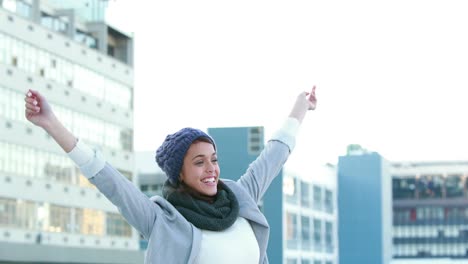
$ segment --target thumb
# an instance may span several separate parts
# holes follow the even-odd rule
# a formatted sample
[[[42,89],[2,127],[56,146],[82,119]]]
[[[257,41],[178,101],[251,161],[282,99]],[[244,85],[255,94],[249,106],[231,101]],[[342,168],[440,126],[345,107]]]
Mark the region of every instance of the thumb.
[[[39,92],[40,91],[30,89],[29,91],[31,92],[33,98],[34,97],[35,97],[39,104],[45,103],[46,101],[45,97]]]

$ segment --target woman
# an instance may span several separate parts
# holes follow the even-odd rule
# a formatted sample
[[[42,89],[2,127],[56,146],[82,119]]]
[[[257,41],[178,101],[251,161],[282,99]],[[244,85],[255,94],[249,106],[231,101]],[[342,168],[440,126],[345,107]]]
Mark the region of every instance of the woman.
[[[156,162],[166,174],[168,178],[162,196],[147,197],[129,181],[103,159],[100,153],[91,148],[73,135],[55,116],[45,97],[37,91],[29,90],[25,98],[26,103],[25,116],[29,121],[45,130],[62,148],[77,165],[83,173],[119,210],[128,223],[138,230],[149,242],[144,263],[268,263],[266,252],[269,235],[269,225],[257,205],[272,181],[282,168],[295,144],[295,135],[308,110],[314,110],[317,102],[314,87],[311,93],[303,92],[298,96],[289,116],[282,128],[275,134],[258,157],[237,181],[220,180],[220,169],[217,162],[216,147],[214,140],[200,129],[184,128],[173,134],[168,135],[156,152]]]

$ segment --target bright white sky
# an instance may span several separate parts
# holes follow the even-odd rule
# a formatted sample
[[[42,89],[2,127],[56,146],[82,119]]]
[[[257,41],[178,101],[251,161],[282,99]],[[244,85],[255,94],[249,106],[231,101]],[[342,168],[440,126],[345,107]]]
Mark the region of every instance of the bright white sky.
[[[265,126],[268,137],[288,114],[297,94],[317,84],[318,109],[306,117],[298,138],[298,145],[293,157],[302,163],[336,163],[338,155],[344,155],[347,145],[353,143],[360,144],[369,150],[378,152],[390,161],[411,160],[468,160],[467,88],[468,82],[468,2],[464,0],[394,0],[390,1],[360,0],[316,1],[194,0],[167,1],[115,0],[110,2],[108,17],[110,23],[127,32],[135,32],[135,147],[137,151],[156,150],[166,135],[186,126],[201,128],[232,126]]]

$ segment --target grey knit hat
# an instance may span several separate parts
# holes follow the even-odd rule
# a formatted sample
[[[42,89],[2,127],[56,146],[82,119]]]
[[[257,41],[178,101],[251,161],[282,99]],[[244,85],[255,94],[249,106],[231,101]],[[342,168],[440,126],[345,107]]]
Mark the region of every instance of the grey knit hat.
[[[198,129],[190,128],[184,128],[173,134],[167,135],[164,141],[161,146],[157,149],[155,158],[158,165],[166,174],[170,182],[175,185],[179,182],[179,175],[182,168],[183,162],[184,157],[190,146],[195,140],[201,137],[209,139],[213,145],[216,150],[216,146],[213,139],[209,135],[202,131]]]

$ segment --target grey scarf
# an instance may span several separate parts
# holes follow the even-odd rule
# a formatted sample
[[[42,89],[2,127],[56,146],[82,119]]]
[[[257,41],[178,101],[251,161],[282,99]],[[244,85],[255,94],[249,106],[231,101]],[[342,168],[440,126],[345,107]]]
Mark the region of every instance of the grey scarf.
[[[212,197],[203,196],[196,193],[188,187],[183,185],[175,188],[170,182],[166,181],[163,191],[163,196],[190,222],[198,228],[206,230],[217,231],[221,231],[230,227],[237,219],[239,212],[239,205],[234,193],[220,180],[217,186],[218,190],[216,195]]]

